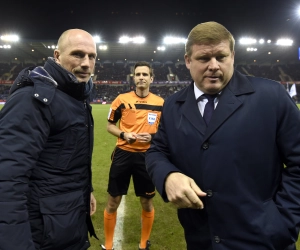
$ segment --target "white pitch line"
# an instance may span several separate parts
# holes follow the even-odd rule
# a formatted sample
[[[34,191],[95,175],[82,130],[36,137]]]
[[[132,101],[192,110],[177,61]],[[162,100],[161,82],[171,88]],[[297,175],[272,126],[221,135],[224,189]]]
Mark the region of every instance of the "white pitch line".
[[[117,218],[114,235],[113,245],[114,249],[118,250],[122,250],[123,233],[123,229],[125,212],[125,195],[123,195],[122,198],[122,200],[118,208],[117,213]]]

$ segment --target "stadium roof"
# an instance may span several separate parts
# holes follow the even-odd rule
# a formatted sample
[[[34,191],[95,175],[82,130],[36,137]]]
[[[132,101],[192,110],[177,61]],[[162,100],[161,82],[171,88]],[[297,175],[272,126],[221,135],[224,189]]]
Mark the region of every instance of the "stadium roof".
[[[183,60],[184,50],[184,44],[166,46],[166,51],[158,51],[157,47],[163,45],[158,42],[166,35],[187,37],[192,27],[199,23],[209,21],[216,21],[226,26],[237,40],[242,36],[254,36],[267,39],[277,39],[283,36],[294,40],[294,46],[284,48],[269,44],[257,46],[257,51],[246,51],[247,47],[236,44],[236,63],[244,62],[251,63],[255,60],[259,63],[289,62],[299,62],[298,48],[300,47],[300,31],[299,27],[300,19],[299,3],[294,0],[267,0],[256,2],[249,0],[238,1],[232,0],[218,2],[217,6],[212,6],[210,2],[190,0],[181,1],[171,0],[152,0],[145,3],[133,0],[123,0],[107,1],[87,0],[83,3],[74,1],[43,1],[33,0],[27,3],[18,0],[8,1],[1,6],[1,16],[0,35],[17,34],[23,39],[12,45],[12,49],[2,49],[0,40],[0,62],[26,62],[31,61],[40,63],[49,56],[53,55],[53,51],[47,47],[54,45],[62,32],[70,28],[79,28],[84,29],[94,35],[98,34],[108,47],[107,51],[98,50],[98,59],[102,62],[109,60],[113,62],[120,60],[134,61],[141,60],[161,62]],[[147,40],[145,44],[121,44],[117,42],[118,37],[123,35],[134,36],[141,35],[145,36]]]
[[[157,61],[163,63],[170,61],[174,63],[177,61],[183,61],[184,53],[184,44],[169,45],[165,45],[165,50],[161,51],[156,48],[162,44],[154,42],[147,42],[144,44],[121,44],[117,42],[105,43],[107,50],[100,50],[98,45],[98,62],[102,63],[106,62],[110,62],[114,63],[118,62],[135,61],[143,60],[151,62],[155,62]],[[260,64],[268,63],[299,63],[299,55],[298,53],[299,45],[296,44],[292,46],[283,47],[273,44],[256,45],[257,51],[246,51],[250,46],[241,45],[237,42],[235,49],[236,53],[235,58],[235,64],[252,63],[256,62]],[[29,40],[21,42],[12,43],[10,49],[0,48],[0,62],[12,62],[25,63],[30,62],[37,63],[41,63],[50,56],[53,56],[53,48],[47,48],[56,44],[56,41]]]

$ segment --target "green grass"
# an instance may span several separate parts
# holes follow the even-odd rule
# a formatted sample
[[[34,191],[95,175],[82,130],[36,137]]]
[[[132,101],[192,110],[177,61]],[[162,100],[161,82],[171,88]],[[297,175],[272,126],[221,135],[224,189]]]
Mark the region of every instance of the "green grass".
[[[104,243],[103,220],[103,213],[107,199],[107,184],[110,165],[110,157],[117,139],[106,131],[107,118],[109,107],[109,105],[97,105],[93,105],[93,112],[95,124],[95,136],[93,160],[93,180],[94,194],[97,200],[97,211],[92,217],[96,233],[100,239],[99,241],[91,237],[91,250],[100,250],[99,244]],[[164,203],[158,194],[154,199],[155,213],[155,219],[150,239],[152,244],[151,250],[163,250],[186,249],[185,239],[184,241],[183,231],[178,221],[175,208],[170,204]],[[118,250],[128,250],[137,249],[138,244],[140,237],[140,218],[141,210],[139,200],[134,193],[133,187],[131,184],[126,199],[126,215],[124,219],[124,238],[122,241],[122,249],[115,249]],[[297,243],[297,249],[300,249],[300,239]],[[3,107],[0,104],[0,109]]]
[[[116,144],[116,137],[109,134],[106,130],[106,128],[109,105],[93,105],[93,112],[95,124],[95,138],[93,160],[93,180],[94,194],[97,200],[97,211],[95,215],[93,215],[93,220],[96,231],[100,241],[91,238],[92,247],[89,249],[94,250],[99,249],[99,244],[104,243],[103,220],[103,213],[107,199],[107,189],[108,175],[111,161],[110,160],[111,153]],[[176,209],[170,204],[165,204],[158,194],[154,199],[155,213],[155,219],[150,239],[152,243],[151,250],[162,250],[185,249],[186,247],[183,234],[183,231],[177,219]],[[140,220],[141,208],[139,200],[134,193],[133,186],[131,183],[126,200],[126,215],[124,219],[124,238],[122,244],[122,250],[128,250],[137,249],[140,238]]]

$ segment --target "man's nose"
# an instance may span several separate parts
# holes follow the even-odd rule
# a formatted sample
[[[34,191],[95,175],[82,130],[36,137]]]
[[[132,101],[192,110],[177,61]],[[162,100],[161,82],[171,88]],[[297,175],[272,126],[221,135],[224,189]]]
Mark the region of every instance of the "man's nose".
[[[90,65],[90,60],[88,55],[87,55],[83,57],[81,61],[81,66],[89,67]]]
[[[219,69],[219,63],[217,59],[215,58],[211,58],[211,60],[209,62],[208,68],[211,70],[215,70]]]

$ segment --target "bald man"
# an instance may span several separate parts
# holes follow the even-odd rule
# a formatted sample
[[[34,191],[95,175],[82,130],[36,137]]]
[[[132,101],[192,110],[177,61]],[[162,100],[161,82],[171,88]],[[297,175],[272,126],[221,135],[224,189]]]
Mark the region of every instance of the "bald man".
[[[92,194],[91,165],[91,160],[93,148],[93,122],[89,100],[93,84],[91,78],[95,65],[96,55],[96,45],[93,38],[88,32],[78,29],[71,29],[64,32],[58,40],[58,46],[54,53],[54,57],[49,57],[44,66],[26,68],[21,71],[11,88],[9,97],[0,114],[0,250],[84,250],[90,247],[88,232],[97,239],[90,217],[96,210],[96,200]]]

